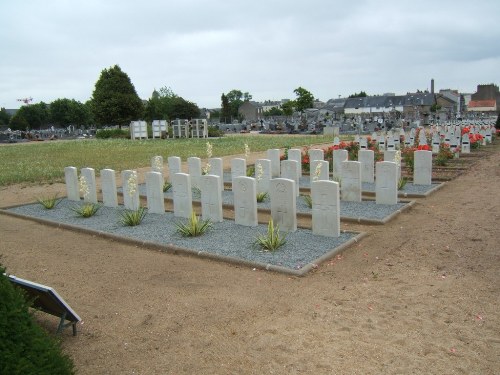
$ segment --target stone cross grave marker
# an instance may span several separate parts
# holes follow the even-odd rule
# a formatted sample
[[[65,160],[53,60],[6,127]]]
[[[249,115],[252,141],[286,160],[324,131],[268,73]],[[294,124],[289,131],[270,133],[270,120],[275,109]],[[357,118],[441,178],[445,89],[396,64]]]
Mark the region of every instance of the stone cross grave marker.
[[[192,194],[190,176],[189,174],[181,173],[177,173],[172,176],[173,201],[174,211],[174,216],[179,217],[187,218],[191,218],[192,208]]]
[[[256,196],[257,192],[255,179],[251,177],[241,176],[235,178],[233,181],[234,207],[235,215],[235,223],[241,225],[254,227],[258,225],[258,220]]]
[[[222,192],[220,189],[220,181],[221,177],[217,175],[212,175],[208,174],[201,177],[201,195],[202,217],[205,220],[210,220],[213,222],[223,222],[222,197]]]
[[[158,214],[164,214],[165,210],[164,200],[163,185],[163,177],[162,173],[158,172],[147,172],[145,178],[146,182],[147,202],[148,212]]]
[[[69,166],[64,168],[65,178],[66,191],[68,200],[76,201],[80,201],[79,185],[78,180],[78,173],[76,167]]]
[[[274,225],[279,225],[280,230],[287,232],[295,232],[297,229],[296,204],[295,182],[292,180],[281,178],[275,178],[270,181],[270,188],[269,186],[271,205],[271,214]]]
[[[390,161],[385,161],[381,162],[376,162],[376,204],[385,204],[392,205],[397,204],[398,198],[398,178],[397,163]]]
[[[340,210],[339,187],[339,183],[332,181],[326,181],[322,180],[313,182],[311,186],[312,205],[312,234],[333,237],[340,237]]]
[[[110,169],[104,169],[100,171],[101,182],[103,201],[103,205],[107,207],[114,207],[112,208],[118,207],[117,189],[116,180],[116,174],[114,170]]]
[[[346,161],[342,163],[341,186],[341,197],[343,201],[361,202],[362,189],[361,186],[361,163],[356,161]]]

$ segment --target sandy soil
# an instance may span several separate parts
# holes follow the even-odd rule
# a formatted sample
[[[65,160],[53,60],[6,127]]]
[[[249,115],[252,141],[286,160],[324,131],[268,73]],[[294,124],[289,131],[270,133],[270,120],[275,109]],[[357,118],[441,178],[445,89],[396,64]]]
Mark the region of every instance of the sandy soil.
[[[500,286],[498,228],[500,209],[500,145],[489,146],[473,166],[430,197],[419,200],[415,207],[385,226],[342,225],[343,229],[366,231],[370,234],[359,243],[304,277],[298,278],[189,257],[159,253],[90,236],[53,228],[0,214],[0,261],[11,274],[54,287],[83,319],[75,338],[68,328],[61,336],[64,348],[73,358],[79,374],[498,374],[500,367],[500,327],[499,306]],[[57,191],[64,195],[63,184],[39,186],[12,186],[0,189],[0,206],[33,201],[33,197]],[[37,320],[51,332],[55,330],[58,319],[37,312]]]

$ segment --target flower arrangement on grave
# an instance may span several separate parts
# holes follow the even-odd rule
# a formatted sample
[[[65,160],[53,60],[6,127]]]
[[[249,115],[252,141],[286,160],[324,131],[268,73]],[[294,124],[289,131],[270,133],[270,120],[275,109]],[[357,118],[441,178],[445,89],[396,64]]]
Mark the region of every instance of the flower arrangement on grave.
[[[405,147],[404,149],[403,147],[401,154],[402,160],[404,160],[405,166],[409,171],[411,173],[413,173],[414,167],[414,152],[418,149],[415,147]]]
[[[160,156],[155,156],[153,159],[152,163],[153,169],[158,170],[156,171],[161,171],[162,169],[162,161]]]
[[[259,235],[255,238],[254,245],[259,247],[265,251],[274,251],[285,244],[286,244],[286,235],[282,235],[279,229],[279,225],[274,225],[272,217],[268,223],[268,227],[267,232],[268,233]]]
[[[476,133],[475,134],[469,133],[468,135],[471,149],[479,149],[482,144],[484,138],[482,134]]]
[[[127,194],[132,198],[136,194],[138,186],[138,180],[137,173],[136,171],[132,171],[132,172],[127,180]]]
[[[99,209],[101,205],[94,203],[86,203],[82,206],[78,205],[71,208],[71,210],[75,212],[78,216],[85,218],[91,217],[95,215]],[[87,199],[90,194],[90,189],[87,181],[85,176],[80,176],[79,181],[79,189],[81,194],[83,195],[84,199]]]
[[[261,163],[259,162],[258,162],[255,167],[255,176],[257,183],[262,180],[263,174],[263,168]],[[267,197],[268,196],[268,192],[259,192],[261,193],[257,193],[256,200],[260,203],[264,201]]]
[[[211,166],[209,160],[212,156],[212,154],[213,148],[211,143],[210,142],[206,142],[206,149],[207,161],[206,165],[202,168],[202,174],[205,175],[209,174],[210,172]]]

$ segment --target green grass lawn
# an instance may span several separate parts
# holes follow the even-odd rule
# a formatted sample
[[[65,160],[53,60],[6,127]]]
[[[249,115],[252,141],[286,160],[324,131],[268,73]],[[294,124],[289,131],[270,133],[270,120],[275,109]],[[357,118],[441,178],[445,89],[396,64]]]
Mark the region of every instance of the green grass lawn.
[[[95,169],[98,175],[101,169],[110,168],[119,171],[149,166],[153,156],[161,155],[165,160],[169,156],[179,156],[184,162],[188,157],[195,156],[206,159],[206,139],[196,139],[138,140],[133,141],[125,139],[94,139],[90,140],[75,140],[60,142],[54,142],[48,141],[14,145],[0,147],[0,187],[18,183],[48,183],[64,181],[64,167],[73,166],[77,168],[90,167]],[[235,135],[218,138],[212,138],[208,140],[213,146],[213,157],[237,154],[244,154],[244,144],[247,143],[251,152],[263,151],[272,148],[283,149],[287,147],[301,146],[332,142],[332,136],[299,136],[263,135],[256,136],[246,135]]]

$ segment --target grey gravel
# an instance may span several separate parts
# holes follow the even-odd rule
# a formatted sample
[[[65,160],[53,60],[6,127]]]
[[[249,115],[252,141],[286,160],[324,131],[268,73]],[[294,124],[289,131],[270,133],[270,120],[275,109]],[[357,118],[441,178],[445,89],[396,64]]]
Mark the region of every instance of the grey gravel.
[[[133,227],[126,227],[119,224],[120,212],[124,210],[122,206],[116,208],[101,207],[95,216],[88,218],[82,218],[76,215],[70,208],[83,203],[62,199],[58,206],[51,210],[44,209],[40,204],[33,204],[7,209],[9,211],[24,215],[109,233],[137,240],[153,242],[164,245],[171,245],[241,259],[248,261],[279,266],[294,270],[298,270],[309,263],[315,263],[318,258],[356,237],[359,234],[350,232],[342,233],[339,238],[335,238],[313,235],[311,230],[299,229],[295,232],[286,234],[287,242],[284,246],[273,252],[266,252],[254,247],[253,243],[256,235],[266,233],[267,225],[261,225],[255,228],[236,225],[232,220],[225,220],[220,223],[213,223],[213,227],[202,236],[195,238],[184,238],[176,232],[176,223],[186,221],[175,217],[169,211],[162,215],[158,214],[147,214],[144,220],[140,225]]]

